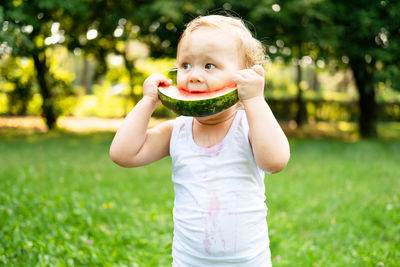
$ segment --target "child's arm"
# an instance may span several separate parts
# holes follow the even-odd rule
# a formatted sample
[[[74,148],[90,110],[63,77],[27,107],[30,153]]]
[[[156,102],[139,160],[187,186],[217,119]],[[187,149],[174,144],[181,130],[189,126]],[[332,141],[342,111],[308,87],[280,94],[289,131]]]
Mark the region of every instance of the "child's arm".
[[[113,161],[119,165],[125,167],[135,167],[145,165],[169,155],[169,143],[173,126],[173,121],[167,121],[158,125],[152,129],[148,130],[148,125],[152,114],[155,109],[160,103],[157,93],[157,89],[160,83],[171,84],[171,81],[166,79],[164,75],[158,74],[154,74],[147,78],[143,85],[143,97],[126,117],[117,132],[110,147],[110,156]]]
[[[244,106],[249,125],[249,138],[257,165],[265,171],[273,173],[281,171],[286,165],[290,157],[289,143],[285,135],[264,98],[263,90],[264,88],[264,70],[261,66],[257,65],[252,68],[239,71],[234,77],[233,81],[237,84],[239,97]]]

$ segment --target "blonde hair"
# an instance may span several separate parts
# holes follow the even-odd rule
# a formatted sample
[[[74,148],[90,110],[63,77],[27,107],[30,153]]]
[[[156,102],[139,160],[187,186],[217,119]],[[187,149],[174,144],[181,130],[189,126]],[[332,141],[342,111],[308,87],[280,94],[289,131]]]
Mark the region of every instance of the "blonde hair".
[[[189,34],[195,30],[201,27],[210,27],[218,29],[226,29],[227,32],[233,32],[232,34],[237,37],[241,48],[243,49],[244,59],[244,67],[249,68],[253,66],[258,64],[263,66],[266,62],[265,48],[259,40],[255,39],[249,29],[245,26],[244,22],[240,18],[218,15],[210,15],[206,16],[200,16],[188,23],[182,35],[178,45],[178,51],[183,39]]]

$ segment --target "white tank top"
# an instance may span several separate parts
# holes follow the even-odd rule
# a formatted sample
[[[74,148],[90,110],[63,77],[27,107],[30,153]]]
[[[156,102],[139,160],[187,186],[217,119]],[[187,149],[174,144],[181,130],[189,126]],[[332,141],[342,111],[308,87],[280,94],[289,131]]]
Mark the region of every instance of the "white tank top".
[[[245,266],[258,267],[271,266],[268,233],[266,218],[267,210],[265,199],[264,172],[256,165],[248,139],[249,128],[244,110],[239,109],[226,136],[221,142],[211,147],[201,147],[195,144],[192,134],[193,117],[178,117],[175,121],[170,143],[170,154],[172,158],[172,179],[174,183],[175,197],[173,213],[174,223],[174,233],[172,253],[174,261],[174,266]]]

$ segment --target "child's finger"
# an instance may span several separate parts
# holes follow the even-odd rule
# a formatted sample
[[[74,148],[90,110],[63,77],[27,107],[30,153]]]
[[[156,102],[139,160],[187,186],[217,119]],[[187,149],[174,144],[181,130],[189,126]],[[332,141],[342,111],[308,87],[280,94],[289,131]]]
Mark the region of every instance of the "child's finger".
[[[170,83],[169,80],[162,74],[152,74],[145,80],[144,85],[153,86],[157,86],[155,87],[166,85],[170,85],[172,84],[172,80]]]
[[[159,82],[159,86],[163,87],[172,85],[172,80],[170,79],[166,79],[168,80],[163,81],[165,80]]]
[[[255,65],[252,67],[252,71],[253,70],[258,74],[261,76],[264,76],[265,75],[265,71],[263,67],[260,65]]]
[[[245,77],[240,73],[235,73],[237,74],[233,75],[232,80],[235,84],[236,82],[236,84],[241,82],[244,81]]]
[[[247,78],[250,77],[253,71],[250,69],[245,69],[237,71],[235,75],[234,75],[237,79],[241,79],[242,80]]]

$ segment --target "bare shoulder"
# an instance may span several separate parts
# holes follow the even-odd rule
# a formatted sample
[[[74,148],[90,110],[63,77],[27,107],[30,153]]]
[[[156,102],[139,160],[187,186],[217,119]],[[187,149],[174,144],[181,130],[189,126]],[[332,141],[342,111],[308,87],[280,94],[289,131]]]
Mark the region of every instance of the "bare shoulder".
[[[150,145],[151,143],[150,149],[154,154],[154,150],[161,150],[161,157],[169,155],[169,146],[173,128],[174,126],[174,121],[176,120],[167,120],[158,124],[152,128],[147,131],[147,142],[148,140]]]
[[[169,120],[163,122],[148,130],[147,130],[144,144],[134,156],[129,159],[127,164],[125,164],[125,167],[136,167],[146,165],[158,160],[169,155],[169,151],[170,141],[171,136],[174,122],[173,120]]]
[[[152,128],[148,131],[149,133],[153,132],[154,133],[161,133],[165,136],[163,137],[170,137],[167,139],[170,139],[172,132],[175,120],[167,120],[158,124]]]

